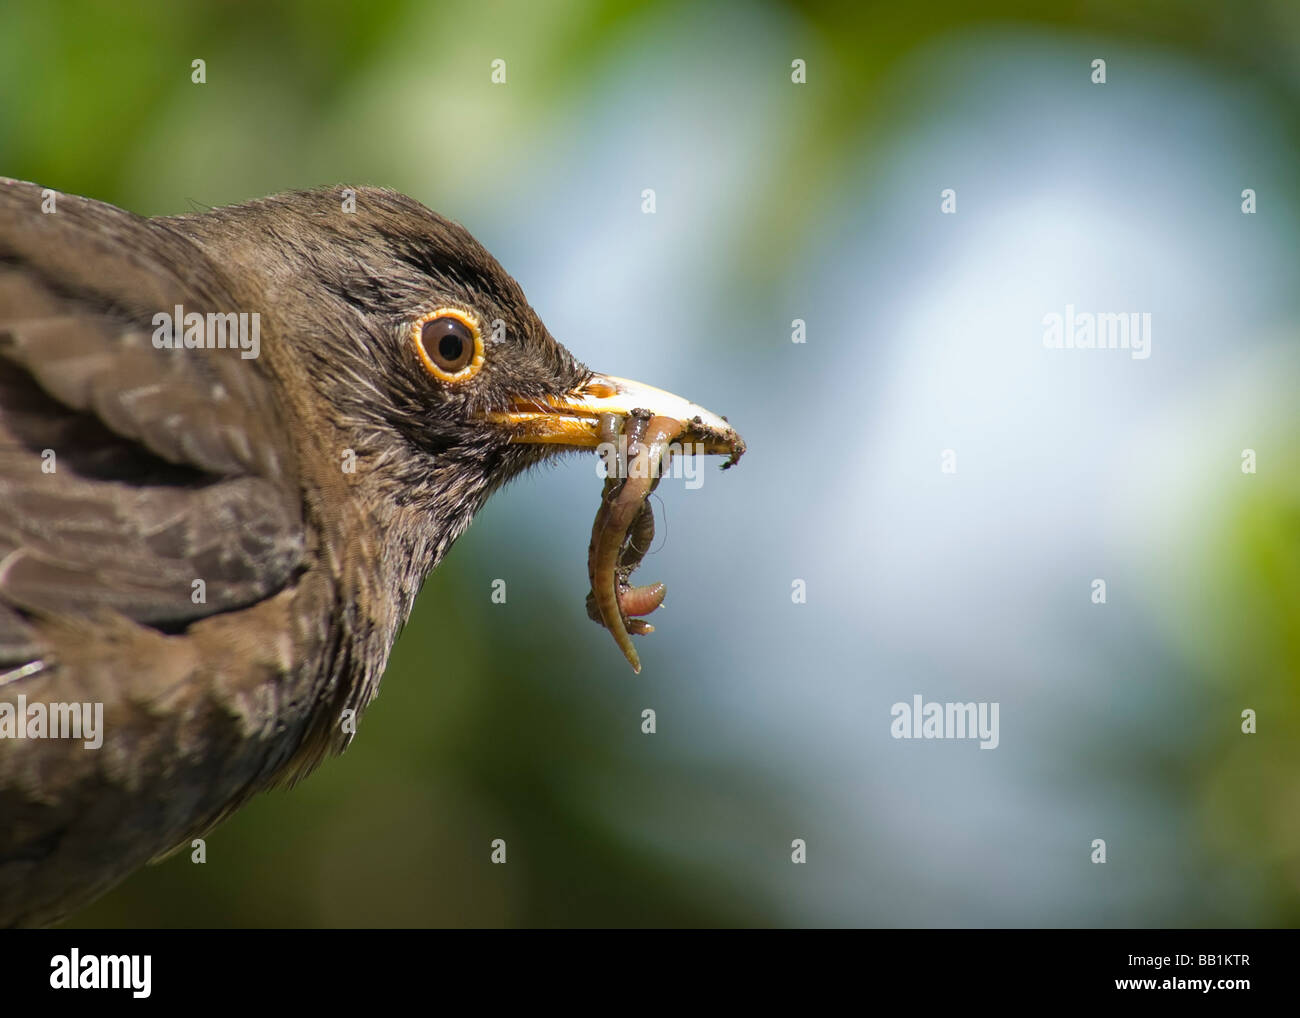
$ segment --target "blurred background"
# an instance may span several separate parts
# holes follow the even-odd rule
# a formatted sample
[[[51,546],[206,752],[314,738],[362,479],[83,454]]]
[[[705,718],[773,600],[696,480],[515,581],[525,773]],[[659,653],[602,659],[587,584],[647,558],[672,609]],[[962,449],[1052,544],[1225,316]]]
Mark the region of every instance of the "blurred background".
[[[659,541],[638,576],[670,587],[635,678],[606,633],[585,618],[585,550],[600,490],[592,459],[572,457],[498,494],[428,583],[353,747],[293,791],[263,794],[210,836],[204,866],[183,853],[145,870],[70,922],[82,926],[1293,925],[1300,923],[1300,227],[1300,7],[1293,0],[865,3],[459,2],[104,4],[9,2],[0,15],[0,172],[153,215],[184,212],[308,186],[360,183],[393,186],[466,225],[520,281],[552,333],[592,367],[671,389],[731,417],[751,447],[740,469],[658,488]],[[925,700],[1000,703],[1000,746],[891,738],[892,703]],[[1151,313],[1151,354],[1043,348],[1043,316],[1078,311]],[[492,839],[508,842],[508,865],[489,862]],[[657,734],[641,734],[642,709],[657,711]],[[807,842],[807,865],[790,862],[795,838]]]

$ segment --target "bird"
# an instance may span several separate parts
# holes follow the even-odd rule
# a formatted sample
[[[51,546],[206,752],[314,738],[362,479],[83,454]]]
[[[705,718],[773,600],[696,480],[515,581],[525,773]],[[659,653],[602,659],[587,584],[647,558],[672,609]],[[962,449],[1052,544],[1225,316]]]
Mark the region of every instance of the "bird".
[[[466,229],[394,189],[358,186],[300,190],[200,212],[145,218],[108,203],[0,177],[0,927],[56,924],[145,865],[209,831],[261,790],[294,784],[350,742],[423,583],[492,492],[531,467],[561,453],[593,449],[612,422],[655,415],[676,420],[704,451],[735,456],[741,441],[726,420],[669,392],[590,370],[550,334],[516,282]],[[84,736],[65,723],[78,708]]]

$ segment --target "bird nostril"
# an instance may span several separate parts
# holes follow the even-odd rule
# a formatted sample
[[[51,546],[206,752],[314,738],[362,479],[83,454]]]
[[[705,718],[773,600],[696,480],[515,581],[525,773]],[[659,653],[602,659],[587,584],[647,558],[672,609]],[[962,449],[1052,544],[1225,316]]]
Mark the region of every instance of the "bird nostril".
[[[611,397],[616,394],[617,390],[610,384],[601,380],[593,380],[585,384],[582,391],[584,395],[597,399],[603,399]]]

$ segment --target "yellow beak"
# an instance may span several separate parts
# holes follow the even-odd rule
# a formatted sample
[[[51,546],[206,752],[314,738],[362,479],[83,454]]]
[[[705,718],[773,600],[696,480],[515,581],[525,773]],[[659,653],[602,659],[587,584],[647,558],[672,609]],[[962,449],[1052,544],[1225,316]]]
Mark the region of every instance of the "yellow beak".
[[[676,395],[643,383],[596,373],[579,388],[561,396],[535,400],[521,400],[508,409],[484,414],[485,419],[507,430],[513,442],[555,444],[580,449],[594,449],[609,438],[601,426],[601,418],[611,414],[620,419],[639,411],[683,422],[684,428],[679,440],[684,445],[691,443],[704,453],[729,455],[727,466],[734,464],[745,451],[744,441],[725,419]]]

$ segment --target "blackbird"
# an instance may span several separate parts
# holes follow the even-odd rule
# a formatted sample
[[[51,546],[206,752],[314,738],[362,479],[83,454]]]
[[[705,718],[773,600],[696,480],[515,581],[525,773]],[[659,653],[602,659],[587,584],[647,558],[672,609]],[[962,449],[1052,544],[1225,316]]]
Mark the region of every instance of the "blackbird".
[[[705,451],[737,456],[744,445],[722,418],[669,393],[590,371],[550,336],[515,281],[466,230],[396,191],[363,187],[294,192],[204,213],[147,219],[99,202],[0,177],[0,925],[47,925],[104,892],[139,866],[207,831],[260,790],[300,779],[351,740],[422,583],[494,489],[557,451],[594,448],[613,422],[653,416]]]

